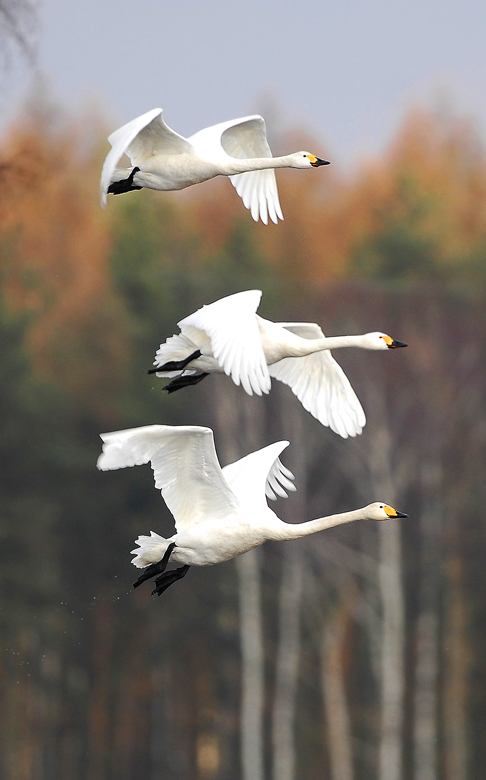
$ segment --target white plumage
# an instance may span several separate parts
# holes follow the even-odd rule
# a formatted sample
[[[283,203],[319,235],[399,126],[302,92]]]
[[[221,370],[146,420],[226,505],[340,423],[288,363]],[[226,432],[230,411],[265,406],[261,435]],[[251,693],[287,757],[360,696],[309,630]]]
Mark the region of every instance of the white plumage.
[[[201,308],[178,323],[181,331],[159,346],[151,373],[173,380],[166,388],[170,392],[203,379],[207,373],[226,373],[237,385],[241,384],[248,394],[269,393],[272,377],[288,385],[307,410],[324,425],[329,427],[344,438],[360,434],[366,422],[364,411],[344,372],[332,356],[330,350],[335,348],[352,347],[373,350],[386,350],[407,345],[381,332],[374,332],[356,336],[343,336],[326,338],[318,325],[313,323],[274,323],[256,314],[262,294],[260,290],[248,290],[228,296]]]
[[[152,531],[150,536],[139,536],[132,563],[139,568],[149,567],[135,585],[157,575],[155,592],[160,595],[170,584],[184,575],[190,565],[210,565],[228,560],[269,540],[287,540],[299,538],[344,523],[360,519],[385,520],[390,517],[407,517],[384,503],[377,502],[356,511],[334,515],[295,525],[282,522],[267,505],[266,495],[278,494],[286,497],[286,490],[293,490],[292,475],[280,462],[279,455],[289,444],[285,441],[271,444],[221,469],[215,450],[212,429],[193,426],[176,427],[161,425],[151,426],[102,434],[103,450],[97,464],[100,470],[111,470],[150,462],[154,473],[155,482],[175,519],[176,533],[167,540]],[[181,569],[164,573],[170,555],[170,560],[183,564]]]
[[[219,175],[228,176],[255,221],[268,222],[268,216],[275,224],[283,217],[279,201],[274,168],[282,167],[303,168],[318,167],[329,163],[305,151],[273,158],[267,139],[265,123],[261,116],[255,115],[228,121],[203,129],[187,139],[170,129],[162,119],[162,109],[156,108],[131,121],[111,134],[108,139],[112,147],[105,160],[100,183],[102,206],[106,205],[107,193],[118,194],[143,187],[159,190],[178,190],[207,180]],[[117,169],[117,165],[124,153],[130,158],[133,169]]]

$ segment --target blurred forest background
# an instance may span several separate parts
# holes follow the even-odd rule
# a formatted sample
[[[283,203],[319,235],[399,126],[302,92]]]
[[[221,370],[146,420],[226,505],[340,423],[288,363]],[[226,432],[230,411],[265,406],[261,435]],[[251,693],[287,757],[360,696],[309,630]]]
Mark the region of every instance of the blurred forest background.
[[[278,227],[255,224],[227,180],[214,181],[181,193],[134,193],[110,200],[106,212],[99,207],[98,184],[108,129],[98,115],[69,116],[41,97],[2,136],[0,157],[1,539],[0,776],[12,780],[264,780],[481,780],[486,764],[485,482],[482,476],[486,442],[486,151],[472,124],[449,112],[410,111],[389,148],[346,176],[333,166],[319,173],[277,172],[284,220]],[[99,432],[154,423],[211,425],[222,465],[280,438],[292,442],[281,459],[296,474],[298,491],[274,508],[285,521],[298,522],[383,499],[410,515],[406,521],[348,526],[289,544],[272,544],[215,568],[196,569],[159,599],[150,598],[150,585],[133,593],[129,552],[137,535],[153,529],[169,536],[173,525],[147,468],[98,473]],[[288,389],[275,383],[268,398],[250,398],[223,376],[167,397],[159,380],[146,375],[159,343],[175,331],[178,319],[223,295],[250,288],[263,289],[261,314],[275,320],[318,321],[327,336],[381,330],[409,343],[409,349],[383,354],[344,350],[336,354],[363,403],[369,421],[361,438],[343,441],[308,415]],[[332,152],[304,135],[272,133],[274,154],[306,147],[332,159]]]

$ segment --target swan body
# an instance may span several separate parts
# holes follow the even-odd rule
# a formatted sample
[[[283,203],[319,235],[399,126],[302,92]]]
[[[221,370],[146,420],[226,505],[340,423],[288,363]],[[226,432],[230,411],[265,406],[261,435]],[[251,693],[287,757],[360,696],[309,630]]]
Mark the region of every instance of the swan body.
[[[233,558],[269,540],[288,540],[300,538],[345,523],[361,519],[385,520],[391,517],[407,517],[384,503],[376,502],[358,510],[329,516],[295,525],[282,522],[267,504],[266,497],[287,496],[286,490],[295,490],[292,473],[280,462],[279,455],[288,445],[287,441],[275,442],[221,469],[215,450],[212,430],[207,427],[153,425],[134,429],[102,434],[103,449],[96,466],[103,471],[151,463],[156,484],[175,519],[176,533],[167,540],[152,531],[151,535],[138,537],[132,562],[137,568],[148,568],[134,586],[157,574],[155,593],[160,593],[186,573],[189,566],[213,565]],[[182,568],[163,574],[170,556],[171,561],[182,564]]]
[[[156,108],[131,121],[111,134],[108,139],[112,147],[105,160],[100,185],[102,206],[106,205],[108,193],[118,194],[143,187],[158,190],[179,190],[221,175],[228,176],[255,221],[268,222],[268,216],[276,224],[283,217],[279,201],[274,169],[282,167],[306,168],[323,166],[329,163],[305,151],[279,157],[273,157],[267,140],[265,123],[262,117],[257,115],[231,120],[203,129],[187,139],[170,129],[162,118],[162,109]],[[116,167],[124,153],[131,159],[132,169],[121,169]]]
[[[350,347],[381,351],[407,346],[384,333],[376,332],[353,336],[342,336],[326,338],[318,325],[311,323],[274,323],[256,314],[262,294],[260,290],[250,290],[231,295],[203,307],[179,322],[180,333],[171,337],[159,347],[150,373],[173,380],[164,388],[171,392],[189,384],[195,384],[210,373],[226,373],[237,385],[241,384],[248,394],[269,393],[272,377],[288,385],[307,411],[322,423],[343,437],[354,436],[361,433],[366,420],[362,407],[344,372],[331,355],[330,349]]]

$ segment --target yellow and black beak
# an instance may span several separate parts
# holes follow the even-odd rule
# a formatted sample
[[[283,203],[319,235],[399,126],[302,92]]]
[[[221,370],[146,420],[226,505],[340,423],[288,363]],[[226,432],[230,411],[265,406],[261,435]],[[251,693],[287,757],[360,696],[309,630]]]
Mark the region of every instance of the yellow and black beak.
[[[406,518],[409,516],[406,514],[398,511],[392,507],[388,506],[384,506],[384,509],[386,513],[389,518]]]
[[[309,158],[313,167],[319,167],[325,165],[329,165],[330,161],[325,160],[315,157],[313,158]]]
[[[397,348],[404,347],[408,347],[407,343],[392,339],[392,338],[388,336],[384,336],[381,338],[383,338],[388,347],[392,349]]]

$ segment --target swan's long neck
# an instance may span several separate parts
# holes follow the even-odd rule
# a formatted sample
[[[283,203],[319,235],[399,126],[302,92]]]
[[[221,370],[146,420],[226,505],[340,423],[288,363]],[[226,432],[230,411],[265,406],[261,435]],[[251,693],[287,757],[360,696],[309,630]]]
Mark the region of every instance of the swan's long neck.
[[[300,357],[324,350],[331,350],[346,347],[354,347],[363,348],[362,336],[337,336],[335,337],[326,337],[318,339],[310,339],[300,338],[299,341],[292,344],[292,352],[296,352],[291,356]]]
[[[310,521],[298,524],[290,524],[282,522],[276,532],[275,540],[289,540],[301,538],[333,527],[363,519],[367,519],[368,515],[365,507],[351,512],[342,513],[320,518]]]
[[[230,175],[251,171],[262,170],[274,168],[294,167],[291,164],[292,156],[282,156],[280,157],[250,158],[231,158],[231,165],[233,169],[232,173]]]

